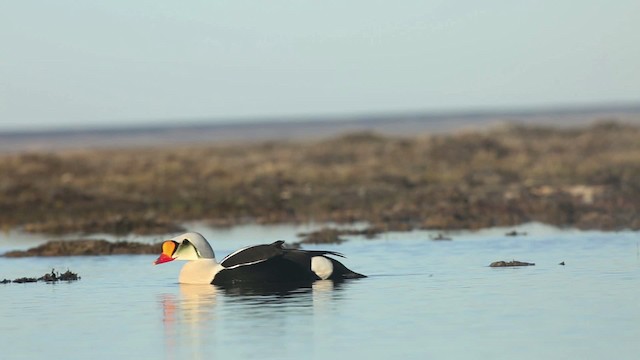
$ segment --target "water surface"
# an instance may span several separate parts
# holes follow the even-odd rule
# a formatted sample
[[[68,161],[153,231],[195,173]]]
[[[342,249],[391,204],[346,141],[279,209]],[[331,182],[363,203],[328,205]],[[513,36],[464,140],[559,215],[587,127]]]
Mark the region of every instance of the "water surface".
[[[177,277],[181,263],[175,262],[152,267],[153,256],[30,258],[0,260],[0,279],[40,275],[52,269],[77,271],[83,279],[74,283],[0,285],[0,343],[3,359],[102,359],[127,358],[184,359],[263,359],[448,358],[501,359],[580,358],[584,359],[635,358],[640,351],[640,253],[637,232],[595,232],[565,231],[533,224],[518,228],[528,236],[504,237],[505,229],[452,233],[453,241],[430,241],[427,232],[389,233],[374,241],[355,237],[340,245],[308,246],[346,253],[345,265],[371,277],[338,284],[327,281],[315,282],[312,287],[271,294],[238,293],[210,286],[178,285]],[[299,228],[251,226],[225,230],[199,229],[212,243],[218,259],[243,245],[280,239],[293,241]],[[494,269],[486,266],[493,261],[513,259],[537,263],[535,267]],[[0,237],[0,251],[18,247],[15,233]],[[44,240],[31,238],[32,244]]]

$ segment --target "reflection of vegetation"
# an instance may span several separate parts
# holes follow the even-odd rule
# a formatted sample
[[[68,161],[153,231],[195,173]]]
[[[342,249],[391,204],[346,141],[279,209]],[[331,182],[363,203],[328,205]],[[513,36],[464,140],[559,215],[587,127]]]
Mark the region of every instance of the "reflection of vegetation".
[[[90,232],[170,232],[179,230],[173,223],[184,220],[207,219],[216,224],[226,225],[248,220],[267,222],[326,220],[342,222],[366,219],[377,230],[421,228],[435,229],[476,228],[500,225],[508,226],[534,220],[559,225],[573,225],[583,228],[640,228],[640,128],[612,123],[602,123],[583,129],[562,129],[516,126],[497,128],[490,131],[409,138],[390,138],[368,133],[359,133],[314,143],[264,143],[260,144],[124,150],[93,150],[48,154],[11,154],[0,156],[0,223],[6,227],[23,224],[27,230],[49,232],[85,231]]]

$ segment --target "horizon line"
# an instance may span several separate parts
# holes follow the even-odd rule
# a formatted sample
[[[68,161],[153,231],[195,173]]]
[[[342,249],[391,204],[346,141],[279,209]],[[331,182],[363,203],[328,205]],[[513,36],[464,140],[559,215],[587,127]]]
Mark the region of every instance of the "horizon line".
[[[40,135],[74,133],[78,134],[102,132],[135,131],[163,131],[175,129],[188,129],[233,126],[248,126],[282,124],[310,124],[319,122],[326,123],[371,122],[387,121],[391,119],[404,120],[412,118],[420,119],[443,120],[455,118],[479,118],[507,116],[523,116],[527,117],[549,115],[574,114],[584,114],[592,112],[640,112],[640,101],[611,101],[596,103],[580,103],[545,105],[522,106],[451,108],[447,109],[429,110],[424,109],[388,111],[370,111],[318,114],[280,115],[225,117],[191,117],[182,119],[178,117],[132,120],[130,125],[125,124],[107,125],[103,124],[73,125],[63,125],[59,127],[52,127],[44,126],[40,129],[0,129],[0,135]],[[168,121],[173,120],[182,122],[180,124],[162,123],[152,123],[159,120]],[[102,120],[109,123],[117,120]]]

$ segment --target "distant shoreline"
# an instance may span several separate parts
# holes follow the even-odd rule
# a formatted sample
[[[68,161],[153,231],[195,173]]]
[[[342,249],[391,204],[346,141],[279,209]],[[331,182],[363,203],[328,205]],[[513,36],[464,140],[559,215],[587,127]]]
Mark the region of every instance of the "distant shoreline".
[[[134,125],[126,127],[80,128],[71,129],[8,131],[0,131],[0,153],[30,152],[104,148],[116,148],[226,144],[249,142],[295,140],[317,140],[351,132],[372,131],[383,135],[398,136],[414,136],[418,134],[441,134],[464,130],[473,131],[505,123],[542,126],[584,126],[596,121],[613,120],[640,125],[640,105],[623,104],[618,105],[570,106],[533,109],[419,112],[368,114],[287,117],[221,122],[188,119],[182,120],[176,119],[176,125]]]
[[[180,224],[185,221],[205,221],[214,225],[229,226],[250,222],[264,224],[318,222],[352,223],[361,221],[371,224],[366,233],[419,229],[432,230],[474,229],[516,225],[533,221],[554,225],[603,230],[640,229],[640,126],[609,121],[581,127],[507,125],[484,130],[421,136],[394,137],[368,131],[351,133],[322,140],[171,146],[117,149],[90,149],[81,151],[10,153],[0,155],[0,226],[6,229],[21,226],[28,232],[56,234],[78,233],[155,234],[182,231]]]

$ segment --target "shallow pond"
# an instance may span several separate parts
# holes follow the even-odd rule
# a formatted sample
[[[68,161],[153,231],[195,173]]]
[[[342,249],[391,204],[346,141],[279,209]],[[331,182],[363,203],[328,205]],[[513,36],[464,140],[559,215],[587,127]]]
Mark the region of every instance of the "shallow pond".
[[[528,236],[505,237],[506,229],[450,233],[454,241],[430,241],[428,232],[388,233],[373,241],[355,237],[340,245],[307,246],[343,252],[345,265],[371,277],[338,284],[327,281],[316,282],[312,287],[279,294],[240,294],[208,286],[180,286],[177,281],[179,262],[152,266],[155,255],[0,259],[0,279],[41,275],[53,268],[78,272],[83,278],[75,283],[0,284],[0,346],[3,359],[111,359],[115,358],[174,359],[314,359],[400,359],[448,358],[503,359],[571,358],[576,359],[635,358],[640,351],[640,235],[635,232],[585,232],[557,229],[530,223],[517,229],[528,232]],[[224,230],[198,228],[211,242],[219,259],[240,246],[279,239],[295,241],[295,233],[306,229],[289,226],[246,226]],[[31,246],[45,239],[12,233],[0,235],[0,252]],[[535,262],[537,266],[517,268],[488,268],[491,261],[512,259]]]

